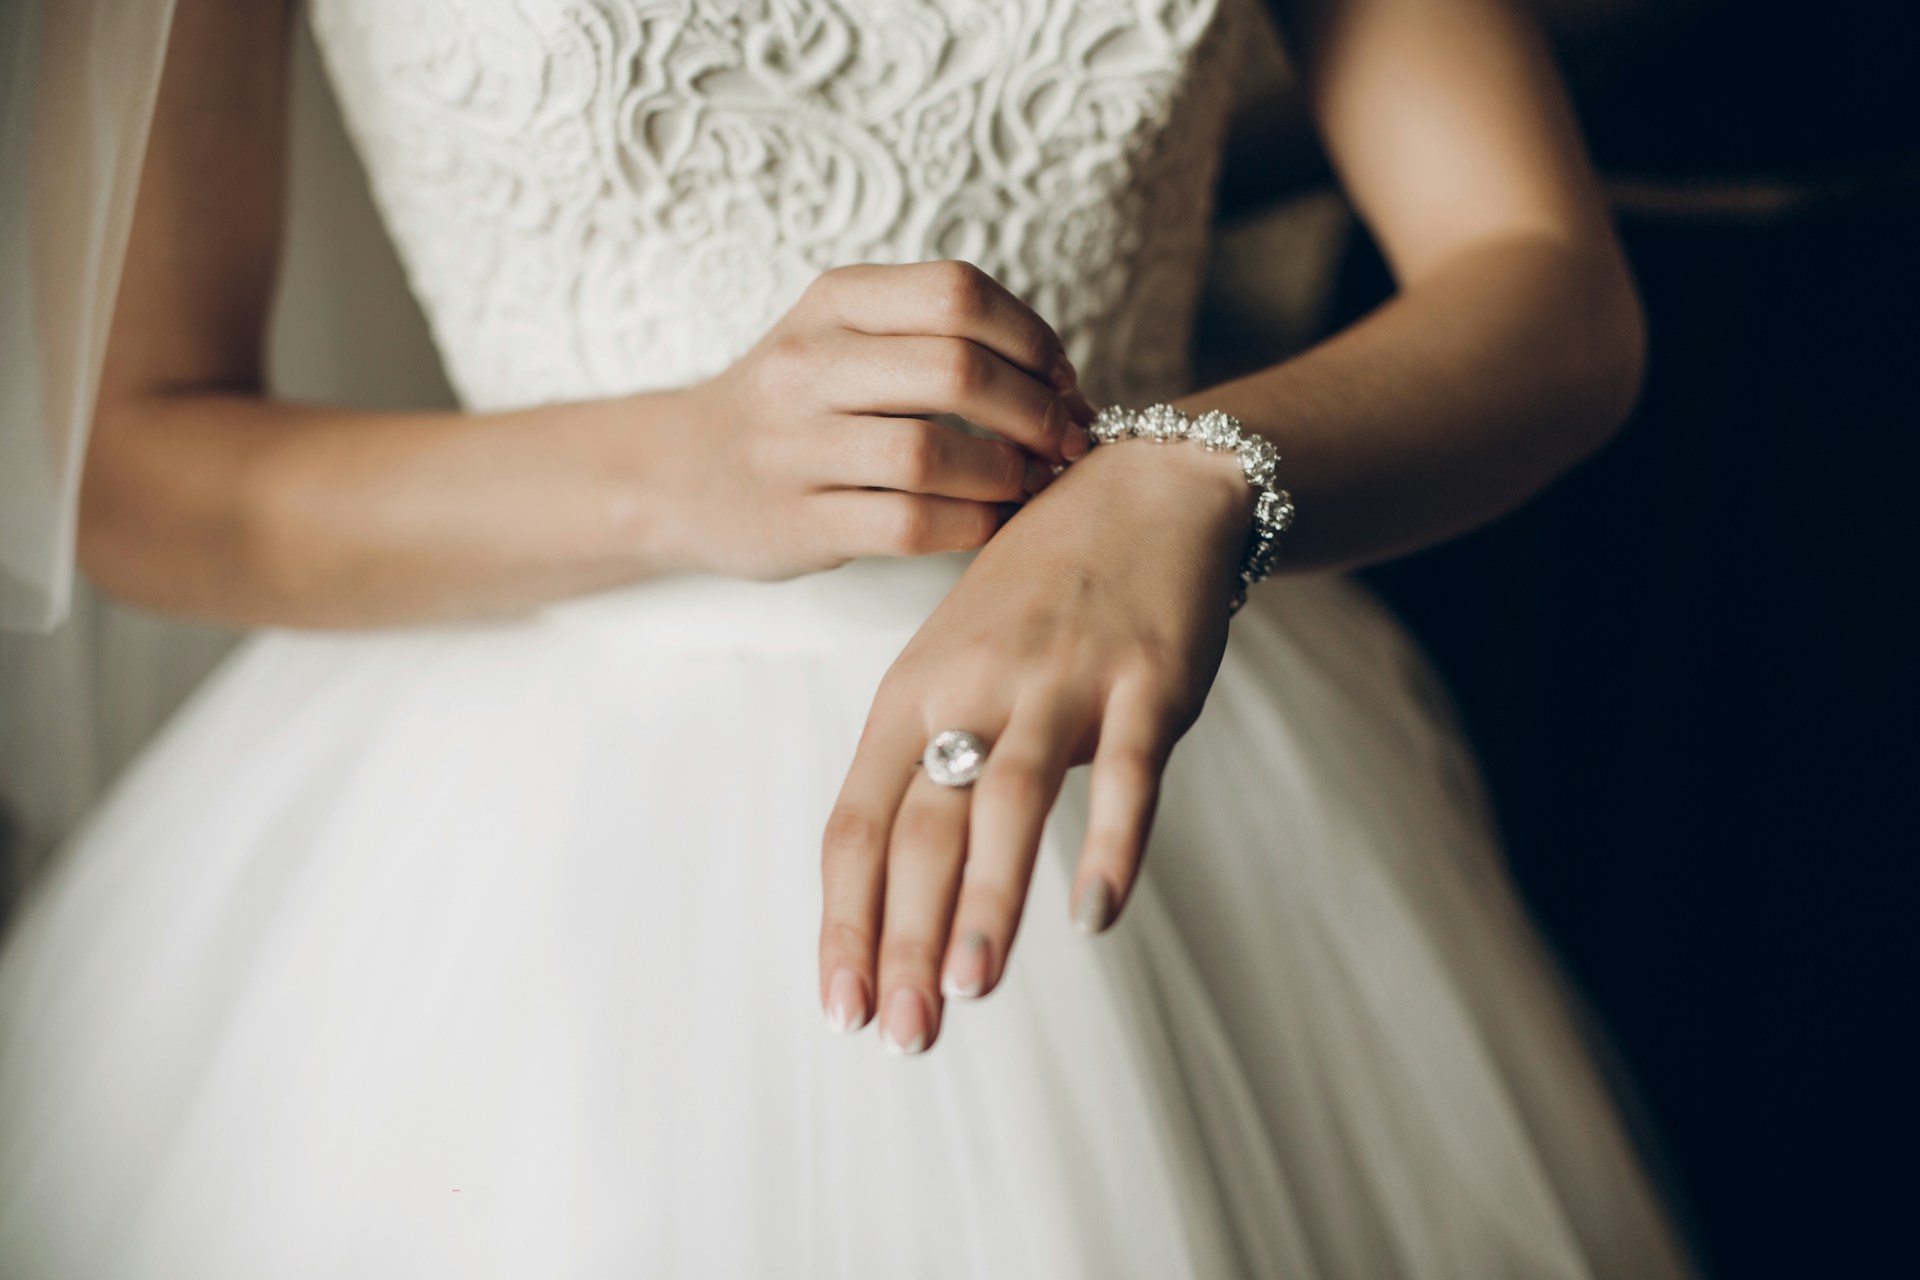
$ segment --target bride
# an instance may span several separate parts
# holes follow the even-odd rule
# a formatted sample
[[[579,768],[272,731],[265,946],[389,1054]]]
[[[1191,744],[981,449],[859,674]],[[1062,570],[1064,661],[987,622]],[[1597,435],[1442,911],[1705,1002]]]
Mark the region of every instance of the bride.
[[[1190,386],[1188,348],[1234,58],[1261,0],[310,0],[328,69],[464,411],[356,413],[265,395],[261,338],[277,260],[289,11],[261,0],[181,0],[130,7],[169,41],[94,405],[77,521],[79,560],[101,588],[150,609],[256,628],[72,838],[26,903],[0,955],[0,1268],[10,1277],[1659,1277],[1691,1272],[1552,968],[1502,872],[1474,775],[1428,672],[1394,622],[1338,571],[1429,545],[1505,512],[1608,440],[1638,392],[1643,342],[1638,302],[1548,52],[1507,0],[1325,0],[1281,7],[1328,153],[1399,280],[1391,302],[1306,353],[1218,386]],[[43,569],[59,593],[58,514]],[[42,423],[5,423],[16,456]]]

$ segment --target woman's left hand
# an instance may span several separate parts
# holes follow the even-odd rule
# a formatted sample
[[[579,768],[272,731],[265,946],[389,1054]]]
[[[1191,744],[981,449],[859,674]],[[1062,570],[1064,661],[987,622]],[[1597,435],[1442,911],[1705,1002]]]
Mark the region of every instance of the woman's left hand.
[[[1075,925],[1088,933],[1109,926],[1126,900],[1141,861],[1163,769],[1173,745],[1198,715],[1224,651],[1232,577],[1251,524],[1252,496],[1233,453],[1212,454],[1188,444],[1127,442],[1098,448],[1027,503],[990,542],[888,670],[826,831],[823,853],[824,912],[820,948],[822,1002],[833,1025],[853,1031],[879,1010],[883,1040],[897,1052],[919,1052],[935,1040],[945,996],[980,996],[993,989],[1005,971],[1046,819],[1069,766],[1092,762],[1090,810],[1072,898]],[[914,766],[931,736],[945,729],[966,729],[988,745],[985,769],[972,788],[943,787]]]

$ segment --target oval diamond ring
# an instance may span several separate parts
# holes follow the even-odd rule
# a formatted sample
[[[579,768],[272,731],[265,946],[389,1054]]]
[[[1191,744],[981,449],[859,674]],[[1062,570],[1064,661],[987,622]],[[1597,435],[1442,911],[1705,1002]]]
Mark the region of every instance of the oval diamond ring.
[[[938,785],[957,788],[970,786],[981,774],[986,759],[987,749],[978,737],[964,730],[945,730],[933,736],[924,750],[920,763],[930,779]]]

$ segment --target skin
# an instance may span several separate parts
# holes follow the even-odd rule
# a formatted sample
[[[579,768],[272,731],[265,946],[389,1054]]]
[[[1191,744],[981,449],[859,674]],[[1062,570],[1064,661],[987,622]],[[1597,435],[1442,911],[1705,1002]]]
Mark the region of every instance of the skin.
[[[1329,159],[1395,272],[1397,296],[1365,319],[1298,357],[1175,402],[1192,412],[1219,407],[1274,440],[1301,516],[1284,543],[1278,573],[1359,566],[1441,541],[1509,510],[1608,440],[1631,408],[1643,374],[1644,328],[1640,305],[1546,44],[1527,16],[1497,0],[1331,0],[1287,7],[1283,15]],[[1250,493],[1229,456],[1135,442],[1097,448],[1007,522],[885,677],[824,838],[820,998],[835,1025],[857,1029],[879,1012],[883,1041],[910,1053],[939,1037],[947,995],[989,994],[1005,974],[1045,820],[1068,767],[1090,762],[1090,817],[1073,888],[1073,907],[1106,928],[1124,907],[1143,857],[1162,771],[1174,744],[1197,717],[1224,650],[1229,577],[1250,521]],[[984,775],[968,790],[941,789],[910,765],[933,732],[959,726],[990,744]]]
[[[180,0],[84,477],[79,547],[84,568],[104,590],[161,611],[249,624],[352,627],[483,615],[688,568],[768,580],[829,567],[861,555],[983,549],[884,678],[824,839],[819,995],[835,1023],[855,1029],[881,1009],[888,1042],[917,1050],[938,1038],[947,989],[986,995],[1004,976],[1044,821],[1068,767],[1091,762],[1092,810],[1073,901],[1104,883],[1112,923],[1137,875],[1166,758],[1201,709],[1225,647],[1227,589],[1250,521],[1250,493],[1230,457],[1129,442],[1085,452],[1086,405],[1046,323],[978,270],[952,262],[830,271],[742,360],[708,381],[668,391],[489,415],[354,412],[276,402],[265,394],[262,341],[279,241],[288,13],[258,0]],[[1396,273],[1398,295],[1363,321],[1299,356],[1177,402],[1224,409],[1275,441],[1300,512],[1278,572],[1360,566],[1442,540],[1509,510],[1607,440],[1637,396],[1645,344],[1639,305],[1552,62],[1536,27],[1502,0],[1328,0],[1283,10],[1325,152]],[[910,767],[929,735],[966,726],[993,745],[985,775],[971,790],[941,790]],[[925,421],[954,412],[1007,437],[978,442]]]
[[[178,7],[107,355],[82,490],[78,554],[103,590],[156,610],[246,624],[349,627],[476,616],[681,570],[775,579],[832,567],[860,555],[916,555],[981,546],[1001,525],[1006,507],[1051,480],[1053,467],[1085,452],[1088,407],[1053,329],[992,279],[964,262],[845,267],[829,272],[736,364],[695,387],[505,413],[369,413],[276,402],[265,395],[263,338],[279,248],[287,83],[287,9],[255,0],[182,0]],[[1007,438],[987,442],[926,421],[956,413]]]

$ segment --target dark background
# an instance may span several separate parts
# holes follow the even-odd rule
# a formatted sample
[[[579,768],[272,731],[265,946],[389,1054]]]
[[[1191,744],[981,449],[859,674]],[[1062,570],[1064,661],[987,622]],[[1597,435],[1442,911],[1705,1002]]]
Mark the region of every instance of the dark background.
[[[1617,442],[1524,510],[1474,535],[1367,575],[1410,624],[1453,687],[1496,798],[1515,873],[1542,924],[1629,1063],[1706,1262],[1717,1276],[1910,1275],[1914,1064],[1907,1024],[1915,1010],[1910,866],[1920,850],[1910,789],[1916,778],[1920,403],[1920,47],[1912,4],[1694,5],[1684,19],[1606,50],[1578,75],[1582,114],[1597,161],[1619,191],[1620,226],[1649,310],[1651,367],[1639,411]],[[1380,301],[1390,284],[1376,253],[1363,242],[1342,267],[1341,320]]]

